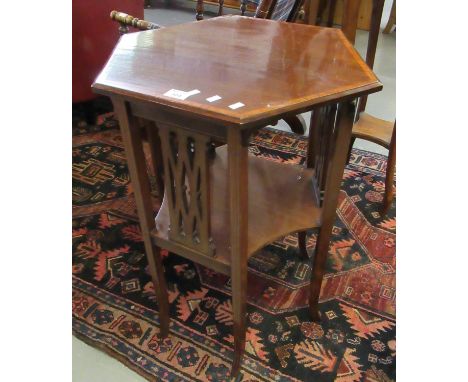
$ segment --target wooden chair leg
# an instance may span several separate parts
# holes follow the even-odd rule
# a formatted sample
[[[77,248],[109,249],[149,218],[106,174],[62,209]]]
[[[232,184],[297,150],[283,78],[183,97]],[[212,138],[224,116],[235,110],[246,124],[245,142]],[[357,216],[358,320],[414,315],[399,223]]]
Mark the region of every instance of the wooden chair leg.
[[[169,334],[170,318],[169,311],[169,307],[167,287],[165,278],[164,273],[164,268],[162,264],[161,250],[158,246],[153,246],[154,270],[150,271],[159,307],[159,311],[160,331],[159,336],[162,338],[166,338]],[[152,273],[156,273],[154,277]]]
[[[242,357],[245,347],[246,329],[247,267],[247,244],[248,222],[248,144],[243,143],[241,132],[235,129],[228,129],[228,155],[229,181],[230,216],[231,271],[231,281],[233,308],[233,316],[234,326],[233,330],[234,342],[234,358],[231,371],[231,378],[235,378],[239,373]]]
[[[383,34],[389,34],[391,31],[394,25],[396,25],[396,0],[393,0],[391,11],[388,22],[387,23],[383,31]]]
[[[331,235],[322,234],[325,231],[321,228],[317,237],[315,253],[313,259],[312,272],[312,276],[310,285],[309,306],[309,310],[310,316],[312,321],[317,322],[321,321],[318,306],[319,299],[324,272],[325,261],[328,254],[328,242],[330,239]],[[325,251],[323,248],[324,246],[319,244],[325,241],[327,242]]]
[[[316,24],[318,20],[318,14],[320,7],[320,3],[324,1],[325,0],[309,0],[304,3],[304,10],[305,14],[304,17],[304,23],[307,24],[312,25],[316,25]]]
[[[129,173],[133,188],[140,225],[150,272],[158,302],[159,308],[160,330],[160,337],[166,337],[169,333],[169,306],[167,289],[162,262],[160,254],[160,250],[153,245],[150,234],[155,225],[150,186],[145,158],[142,145],[141,128],[135,117],[132,116],[125,101],[118,99],[113,99],[114,109],[118,118],[119,122],[128,163]]]
[[[329,12],[328,14],[327,27],[333,27],[334,23],[334,18],[336,6],[337,1],[335,0],[330,0]]]
[[[325,267],[328,251],[329,243],[332,236],[332,231],[336,216],[336,210],[338,203],[338,197],[347,157],[347,151],[351,138],[355,107],[349,100],[339,105],[336,129],[337,133],[334,144],[334,148],[329,169],[327,172],[324,201],[323,200],[322,224],[317,241],[315,254],[313,262],[311,282],[310,285],[309,306],[311,318],[314,322],[320,320],[318,305],[322,282],[325,271]]]
[[[222,16],[223,14],[223,12],[224,0],[219,0],[218,11],[218,16]]]
[[[245,14],[245,13],[247,6],[247,0],[242,0],[240,1],[240,5],[241,15],[244,16]]]
[[[300,115],[291,115],[293,116],[288,116],[284,118],[284,120],[290,127],[293,132],[297,134],[302,135],[305,133],[306,128],[306,124],[304,118]]]
[[[347,162],[345,163],[349,163],[351,157],[352,151],[352,149],[354,145],[356,139],[357,138],[353,137],[352,136],[349,148],[347,158]]]
[[[306,245],[307,239],[306,241],[307,236],[306,231],[301,231],[297,233],[298,243],[299,250],[300,256],[303,259],[307,259],[309,258]]]
[[[196,7],[196,20],[199,21],[204,19],[204,4],[203,0],[197,0]]]
[[[389,153],[387,163],[386,175],[385,184],[385,191],[383,205],[381,214],[384,215],[388,212],[388,210],[392,203],[394,195],[393,191],[395,170],[396,164],[396,127],[395,125],[392,135],[391,142],[389,148]]]

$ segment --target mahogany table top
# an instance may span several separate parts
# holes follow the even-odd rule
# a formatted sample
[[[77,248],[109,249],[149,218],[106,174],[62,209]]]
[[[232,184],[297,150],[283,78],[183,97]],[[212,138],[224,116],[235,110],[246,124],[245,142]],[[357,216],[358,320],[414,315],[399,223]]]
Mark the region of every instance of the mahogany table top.
[[[372,93],[380,90],[382,85],[340,30],[336,29],[236,16],[225,16],[202,21],[187,23],[162,29],[128,34],[122,36],[107,64],[92,86],[96,92],[108,95],[119,95],[131,100],[141,100],[166,106],[214,120],[240,124],[252,122],[346,97]]]

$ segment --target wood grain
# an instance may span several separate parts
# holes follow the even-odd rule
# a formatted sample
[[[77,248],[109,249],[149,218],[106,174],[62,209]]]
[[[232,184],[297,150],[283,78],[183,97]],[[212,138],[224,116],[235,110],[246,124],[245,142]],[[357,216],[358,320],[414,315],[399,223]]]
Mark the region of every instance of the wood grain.
[[[347,156],[347,149],[349,146],[352,130],[355,108],[354,104],[350,101],[339,103],[335,130],[333,134],[330,161],[327,173],[323,205],[322,218],[322,223],[316,245],[315,254],[313,261],[311,282],[310,286],[309,305],[311,317],[315,321],[321,320],[318,309],[318,304],[321,286],[325,270],[325,264],[328,253],[328,249],[333,227],[336,217],[336,211],[342,178]]]
[[[145,251],[159,307],[160,333],[161,337],[166,337],[169,332],[169,306],[166,282],[159,248],[153,245],[150,234],[155,225],[153,216],[154,212],[152,207],[150,186],[147,172],[146,163],[142,147],[141,128],[132,116],[128,109],[128,105],[122,99],[112,98],[114,109],[118,117],[127,159],[128,167],[134,192],[140,226],[144,243]]]
[[[231,129],[228,133],[228,178],[229,212],[229,234],[231,269],[231,280],[233,311],[234,358],[230,375],[237,375],[240,369],[241,359],[245,348],[246,326],[246,308],[248,244],[249,221],[249,176],[248,155],[248,143],[244,142],[240,130]],[[253,205],[253,210],[256,214],[256,209]]]
[[[290,233],[301,231],[308,228],[321,226],[321,210],[317,203],[313,188],[314,170],[295,165],[278,163],[262,158],[249,155],[248,185],[249,191],[248,206],[248,220],[250,228],[248,234],[248,256],[252,256],[258,250],[267,244]],[[212,236],[216,252],[213,259],[200,257],[184,248],[184,255],[224,274],[230,274],[230,266],[231,262],[229,246],[229,225],[230,207],[228,202],[229,188],[227,145],[216,148],[216,157],[210,165],[211,171],[210,177],[212,181],[210,195]],[[167,196],[165,198],[156,218],[157,230],[152,232],[155,243],[178,253],[177,247],[170,243],[168,235],[169,216]]]
[[[394,126],[393,122],[380,119],[373,116],[364,112],[360,114],[359,119],[354,125],[353,130],[353,135],[357,138],[368,140],[384,147],[389,148],[392,136]]]
[[[237,16],[223,16],[200,22],[188,23],[158,30],[123,35],[106,65],[93,86],[95,91],[106,95],[115,94],[165,105],[216,120],[242,124],[327,102],[334,98],[355,96],[360,93],[368,93],[380,90],[382,85],[350,44],[345,42],[342,32],[335,29]],[[197,89],[201,92],[182,101],[164,95],[170,88],[185,91]],[[219,94],[223,99],[213,103],[206,102],[206,98]],[[228,106],[240,102],[246,106],[233,110]],[[245,92],[246,85],[250,91]]]

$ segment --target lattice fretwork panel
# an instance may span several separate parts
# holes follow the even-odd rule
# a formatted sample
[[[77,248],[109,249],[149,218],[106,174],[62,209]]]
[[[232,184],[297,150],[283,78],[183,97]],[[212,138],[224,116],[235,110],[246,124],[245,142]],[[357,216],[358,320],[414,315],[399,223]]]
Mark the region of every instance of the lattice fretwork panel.
[[[213,256],[215,249],[210,235],[209,192],[209,152],[211,147],[209,137],[192,132],[188,133],[179,128],[164,125],[159,127],[163,157],[165,176],[165,194],[168,200],[170,223],[169,237],[172,241],[177,242],[208,256]]]

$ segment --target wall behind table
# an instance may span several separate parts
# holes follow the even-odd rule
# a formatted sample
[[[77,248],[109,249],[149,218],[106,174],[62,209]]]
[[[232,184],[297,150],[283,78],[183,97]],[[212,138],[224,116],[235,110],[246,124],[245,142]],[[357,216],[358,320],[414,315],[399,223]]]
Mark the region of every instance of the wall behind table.
[[[110,12],[115,9],[132,15],[138,18],[143,18],[144,6],[144,0],[73,0],[72,5],[72,98],[73,102],[79,102],[93,99],[96,95],[91,91],[90,87],[96,77],[106,62],[119,38],[118,24],[110,19]]]

